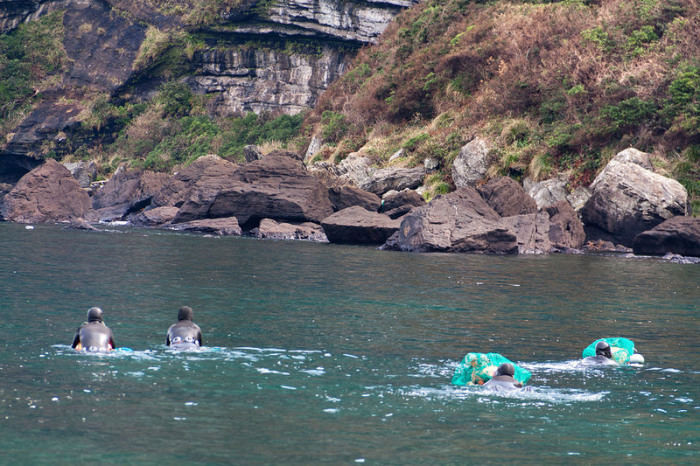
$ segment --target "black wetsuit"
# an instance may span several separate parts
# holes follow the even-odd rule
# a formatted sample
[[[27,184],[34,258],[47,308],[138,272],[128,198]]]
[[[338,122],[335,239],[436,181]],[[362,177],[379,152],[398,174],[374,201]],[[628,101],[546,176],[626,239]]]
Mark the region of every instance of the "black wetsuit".
[[[508,390],[519,389],[523,387],[522,383],[513,377],[506,375],[497,375],[483,385],[485,386],[483,387],[495,390]]]
[[[110,351],[116,347],[111,329],[102,322],[94,321],[93,322],[83,323],[76,331],[74,339],[71,346],[75,349],[80,343],[85,351],[95,352],[106,351]]]
[[[612,359],[610,359],[603,355],[598,355],[596,356],[583,358],[581,362],[584,365],[600,365],[615,366],[619,366],[619,363]]]
[[[201,347],[203,342],[201,330],[199,326],[190,320],[181,320],[169,327],[166,337],[166,345],[179,349],[196,349]]]

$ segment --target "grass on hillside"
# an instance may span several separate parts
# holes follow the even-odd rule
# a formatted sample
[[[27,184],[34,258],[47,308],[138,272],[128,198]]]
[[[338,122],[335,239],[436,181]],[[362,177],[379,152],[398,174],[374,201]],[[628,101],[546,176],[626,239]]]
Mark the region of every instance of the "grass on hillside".
[[[429,0],[399,15],[376,45],[363,49],[349,72],[330,88],[305,123],[326,137],[325,157],[338,161],[352,151],[361,150],[382,164],[400,147],[408,147],[408,165],[417,165],[427,156],[437,157],[448,169],[461,145],[477,135],[489,139],[498,160],[489,173],[542,179],[564,171],[569,174],[572,186],[588,184],[615,153],[630,146],[652,153],[659,168],[683,183],[691,195],[696,213],[700,210],[700,43],[696,34],[700,29],[700,6],[692,0],[619,0],[543,2],[528,1],[484,2],[461,0]],[[443,169],[442,182],[451,185],[449,170]]]

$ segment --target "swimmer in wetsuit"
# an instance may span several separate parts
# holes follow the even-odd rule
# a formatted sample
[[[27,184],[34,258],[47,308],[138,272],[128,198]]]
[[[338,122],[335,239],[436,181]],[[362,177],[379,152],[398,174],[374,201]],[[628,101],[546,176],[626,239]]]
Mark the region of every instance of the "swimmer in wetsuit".
[[[200,327],[192,321],[193,317],[193,310],[188,306],[182,306],[178,312],[178,322],[172,325],[168,330],[166,337],[166,345],[176,349],[199,349],[202,345],[202,335]]]
[[[483,385],[485,386],[483,387],[495,390],[503,390],[522,389],[523,384],[514,378],[515,370],[513,364],[507,363],[503,363],[498,368],[494,377]]]
[[[596,365],[615,366],[619,366],[619,363],[612,358],[612,350],[610,346],[607,342],[603,341],[599,341],[595,347],[595,356],[590,356],[583,359],[581,363],[585,365]]]
[[[113,350],[115,346],[112,330],[103,323],[103,311],[98,307],[92,307],[87,311],[88,322],[84,323],[77,329],[71,346],[77,350],[84,350],[90,352],[105,352]]]

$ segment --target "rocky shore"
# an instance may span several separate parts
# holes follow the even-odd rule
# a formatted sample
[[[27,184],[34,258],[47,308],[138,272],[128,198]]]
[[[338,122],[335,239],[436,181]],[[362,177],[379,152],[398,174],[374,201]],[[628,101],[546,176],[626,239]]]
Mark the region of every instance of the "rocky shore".
[[[173,175],[120,168],[109,181],[101,184],[90,183],[95,171],[86,163],[64,165],[49,159],[0,194],[0,215],[3,221],[25,223],[66,223],[82,229],[99,222],[125,221],[136,226],[221,235],[244,235],[270,239],[287,239],[354,244],[369,244],[395,251],[507,254],[528,254],[605,252],[700,257],[700,218],[688,217],[688,193],[680,183],[654,172],[649,155],[634,149],[627,149],[613,158],[589,187],[569,192],[565,180],[525,181],[525,187],[511,178],[486,179],[483,164],[454,162],[456,190],[425,203],[419,193],[427,171],[422,167],[374,169],[370,160],[355,153],[336,166],[321,162],[308,168],[297,153],[278,151],[262,156],[252,147],[246,163],[239,165],[213,155],[202,157]],[[466,159],[475,162],[468,146],[478,146],[478,139],[465,146]]]

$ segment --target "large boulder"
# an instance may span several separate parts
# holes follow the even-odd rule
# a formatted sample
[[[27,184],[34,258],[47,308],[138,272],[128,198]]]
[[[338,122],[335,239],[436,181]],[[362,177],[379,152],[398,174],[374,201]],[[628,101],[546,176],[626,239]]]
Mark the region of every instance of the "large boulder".
[[[322,221],[321,225],[328,239],[332,243],[361,244],[382,244],[399,229],[400,221],[391,219],[383,214],[367,210],[358,206],[353,206],[333,214]]]
[[[381,169],[372,173],[371,176],[359,185],[363,189],[381,196],[385,193],[391,190],[400,191],[406,189],[414,189],[420,186],[423,182],[426,172],[425,168],[421,166],[412,168],[392,167]]]
[[[324,185],[308,172],[302,162],[291,157],[274,154],[270,154],[262,159],[245,164],[232,176],[230,183],[223,189],[207,187],[196,190],[182,206],[173,222],[178,223],[190,221],[197,219],[235,216],[242,227],[255,226],[262,218],[273,218],[281,220],[299,222],[309,221],[318,223],[333,212],[333,207],[329,199],[328,190]]]
[[[668,253],[677,254],[683,256],[689,256],[700,257],[700,218],[679,216],[665,221],[650,230],[641,233],[634,238],[632,245],[634,253],[640,255],[665,255]]]
[[[424,198],[414,190],[405,189],[399,192],[395,191],[390,191],[384,194],[382,201],[381,212],[386,213],[390,218],[395,219],[399,218],[407,214],[416,207],[426,204]]]
[[[181,207],[192,195],[198,189],[217,191],[228,187],[231,183],[233,175],[238,169],[239,165],[212,154],[201,157],[169,178],[161,190],[153,196],[152,204],[156,206],[170,206]]]
[[[372,211],[377,211],[381,204],[381,199],[375,194],[350,185],[344,185],[342,186],[334,186],[329,188],[329,198],[333,206],[334,211],[339,211],[352,206],[359,206]]]
[[[507,227],[501,223],[501,218],[482,198],[474,188],[463,187],[450,194],[438,196],[426,205],[416,208],[403,218],[400,228],[387,242],[383,248],[387,249],[423,252],[437,251],[452,252],[475,252],[516,254],[518,250],[517,236]]]
[[[68,169],[53,159],[48,159],[41,165],[23,176],[12,190],[4,196],[0,213],[4,220],[21,223],[49,223],[74,221],[81,218],[89,220],[96,220],[89,196],[80,186],[79,182],[73,177]]]
[[[615,157],[596,178],[590,188],[593,194],[580,211],[589,239],[613,240],[629,247],[637,234],[650,229],[672,217],[687,214],[688,195],[686,189],[677,181],[660,175],[644,168],[636,163],[626,162],[623,157]]]
[[[549,239],[549,232],[550,228],[549,219],[549,215],[545,212],[540,212],[504,217],[501,219],[500,224],[515,234],[517,241],[517,252],[520,254],[544,254],[550,252],[551,248],[551,243]]]
[[[67,168],[80,184],[81,188],[89,188],[92,182],[94,181],[97,174],[97,164],[92,161],[88,162],[82,161],[78,162],[64,163],[63,165]]]
[[[545,208],[560,201],[565,200],[569,194],[567,187],[569,181],[566,175],[562,174],[554,178],[541,181],[535,181],[527,177],[523,183],[524,189],[530,197],[534,199],[538,209]]]
[[[250,233],[255,237],[262,239],[287,240],[301,240],[317,242],[329,242],[321,226],[312,222],[296,223],[278,222],[272,219],[263,219],[258,227],[253,229]]]
[[[483,185],[476,188],[487,203],[490,206],[500,215],[504,217],[535,213],[537,212],[537,206],[535,202],[525,191],[516,180],[506,177],[499,178],[490,180]]]
[[[131,213],[142,209],[150,203],[153,196],[162,189],[169,177],[167,174],[147,171],[125,169],[122,165],[105,185],[92,196],[92,206],[98,213],[101,221],[121,220]]]
[[[477,137],[462,147],[452,166],[452,178],[456,187],[472,186],[484,178],[492,161],[492,157],[488,147],[485,141]]]
[[[561,251],[566,251],[572,249],[578,250],[582,248],[586,238],[584,228],[576,212],[569,202],[565,201],[560,201],[546,208],[549,217],[549,238],[552,248]]]

